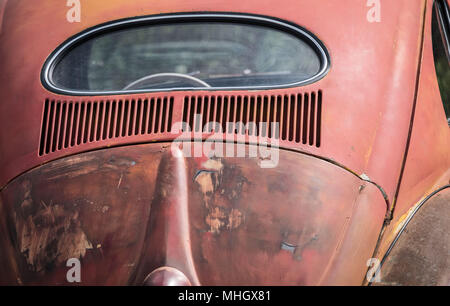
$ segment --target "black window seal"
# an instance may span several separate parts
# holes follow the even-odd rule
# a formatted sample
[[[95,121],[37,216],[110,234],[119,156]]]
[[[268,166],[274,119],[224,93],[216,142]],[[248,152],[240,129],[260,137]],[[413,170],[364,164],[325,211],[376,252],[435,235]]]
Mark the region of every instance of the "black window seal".
[[[60,45],[56,50],[51,53],[44,65],[41,74],[41,82],[46,89],[54,93],[73,96],[100,96],[134,94],[175,91],[227,91],[250,90],[264,90],[290,88],[308,85],[316,82],[323,78],[329,71],[331,67],[331,59],[326,47],[316,36],[307,30],[293,23],[276,18],[260,15],[236,13],[215,13],[196,12],[192,13],[183,13],[154,15],[122,19],[95,26],[73,36]],[[61,88],[54,84],[52,80],[52,74],[55,67],[64,56],[74,47],[98,35],[126,28],[141,26],[182,23],[191,21],[198,22],[218,21],[225,22],[237,22],[241,24],[258,25],[280,30],[295,36],[309,45],[316,52],[320,59],[321,64],[319,72],[311,78],[290,84],[267,86],[223,87],[201,88],[197,87],[158,89],[123,90],[109,91],[89,91],[73,90]]]

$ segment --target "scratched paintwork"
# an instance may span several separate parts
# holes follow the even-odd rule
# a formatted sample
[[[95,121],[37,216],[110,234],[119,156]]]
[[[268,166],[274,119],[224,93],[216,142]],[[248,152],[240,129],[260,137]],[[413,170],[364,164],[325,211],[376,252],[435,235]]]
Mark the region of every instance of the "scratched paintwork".
[[[39,135],[45,99],[93,101],[93,97],[73,97],[54,94],[44,89],[39,76],[46,59],[64,41],[83,30],[102,23],[123,18],[164,13],[202,11],[249,13],[270,16],[298,24],[315,34],[329,50],[332,66],[326,77],[316,83],[298,88],[255,91],[262,95],[287,95],[323,90],[322,140],[320,148],[288,141],[282,143],[283,147],[312,154],[335,161],[359,175],[365,173],[375,182],[382,186],[391,202],[395,192],[407,141],[410,117],[414,101],[414,93],[420,49],[420,38],[423,9],[422,0],[398,0],[383,4],[383,23],[368,23],[366,17],[369,8],[359,0],[327,1],[293,0],[281,0],[275,10],[271,1],[227,1],[217,0],[207,1],[197,0],[186,2],[175,0],[159,2],[143,0],[131,1],[118,0],[108,1],[87,1],[82,8],[83,19],[81,23],[70,23],[66,21],[67,6],[63,3],[55,5],[54,0],[40,0],[39,10],[30,9],[28,0],[8,1],[3,22],[3,34],[0,38],[0,64],[2,68],[0,98],[0,122],[9,128],[0,130],[0,169],[0,183],[1,187],[18,175],[40,164],[73,154],[105,147],[151,141],[168,141],[178,136],[172,134],[123,137],[108,140],[102,143],[92,142],[39,157],[38,153]],[[174,97],[174,118],[181,118],[183,98],[192,92],[175,91],[170,94]],[[101,100],[159,97],[162,93],[133,95],[99,96]],[[216,94],[249,94],[246,90],[236,91],[217,91]],[[197,91],[196,94],[203,95],[208,91]],[[10,135],[21,135],[19,140]],[[318,12],[324,16],[317,19]],[[52,33],[43,36],[39,33]]]
[[[66,22],[67,7],[52,0],[40,0],[38,10],[26,0],[0,1],[0,30],[0,85],[0,284],[66,284],[64,261],[73,256],[81,258],[83,265],[83,284],[143,284],[154,270],[175,268],[193,284],[297,284],[359,284],[364,283],[368,257],[382,257],[411,208],[432,191],[450,182],[450,131],[446,122],[435,75],[430,32],[432,0],[403,0],[382,2],[382,23],[369,23],[366,18],[368,7],[359,0],[325,1],[281,0],[275,8],[270,1],[173,0],[161,2],[112,0],[83,2],[82,23]],[[231,159],[182,158],[169,154],[170,141],[179,135],[113,138],[100,144],[95,141],[40,157],[37,153],[44,99],[92,101],[93,97],[73,97],[54,94],[44,89],[39,78],[45,59],[66,39],[92,26],[126,17],[193,11],[216,11],[259,14],[278,18],[301,25],[319,37],[330,53],[332,66],[326,77],[316,83],[299,88],[257,91],[262,96],[323,90],[322,142],[320,147],[281,142],[280,165],[274,169],[260,169],[258,158]],[[190,92],[174,92],[174,118],[181,118],[183,98]],[[158,97],[164,92],[126,96],[99,96],[100,100]],[[244,90],[216,94],[249,94]],[[135,145],[161,141],[157,144]]]
[[[358,284],[365,269],[365,258],[373,252],[386,210],[385,201],[377,188],[338,166],[306,155],[281,150],[279,167],[261,170],[258,158],[186,158],[177,156],[164,144],[149,144],[137,146],[106,149],[68,158],[39,167],[16,179],[1,192],[2,206],[5,210],[8,238],[14,251],[13,261],[19,270],[17,276],[23,284],[65,284],[65,261],[73,257],[82,259],[83,284],[142,284],[153,270],[166,266],[178,269],[195,285],[242,284],[266,285],[273,284],[308,285],[330,282],[332,278],[347,276],[347,283]],[[350,275],[341,263],[335,261],[337,255],[347,256],[356,252],[345,247],[347,236],[359,233],[352,239],[362,246],[353,262],[356,270]],[[373,222],[375,235],[360,235]],[[358,217],[355,225],[350,221]],[[371,213],[361,213],[366,209]]]

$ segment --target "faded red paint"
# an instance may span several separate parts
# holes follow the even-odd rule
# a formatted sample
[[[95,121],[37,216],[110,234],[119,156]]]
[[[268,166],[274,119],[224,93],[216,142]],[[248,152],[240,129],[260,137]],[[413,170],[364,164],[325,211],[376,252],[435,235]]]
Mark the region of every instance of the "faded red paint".
[[[260,170],[259,158],[223,158],[213,159],[176,157],[163,144],[146,144],[91,152],[62,159],[39,167],[21,176],[6,187],[1,193],[6,227],[0,237],[7,237],[14,243],[10,259],[18,272],[14,275],[24,284],[64,284],[67,270],[64,262],[69,258],[82,257],[82,284],[143,284],[151,272],[163,267],[172,267],[184,274],[192,285],[304,285],[350,283],[359,284],[366,269],[366,260],[373,252],[386,211],[386,204],[378,188],[337,166],[313,157],[286,151],[280,151],[280,163],[277,168]],[[17,283],[16,278],[1,277],[1,283]]]
[[[364,281],[367,259],[372,257],[385,215],[393,210],[393,221],[385,229],[376,256],[382,256],[408,210],[430,192],[448,183],[450,178],[450,132],[445,120],[434,70],[430,28],[432,0],[397,0],[382,3],[382,23],[369,23],[366,18],[369,8],[361,0],[323,1],[294,0],[264,1],[125,1],[82,1],[82,23],[67,23],[65,2],[42,0],[32,5],[26,0],[7,1],[1,25],[0,46],[0,123],[0,244],[0,284],[65,284],[65,259],[69,256],[83,257],[84,284],[142,284],[151,271],[168,266],[178,269],[194,284],[359,284]],[[41,68],[50,53],[69,37],[101,23],[133,16],[195,11],[234,12],[267,15],[295,23],[314,33],[326,46],[330,54],[332,66],[326,77],[314,84],[297,88],[256,91],[260,95],[288,95],[322,90],[323,94],[321,147],[317,147],[285,141],[280,142],[280,165],[274,169],[260,169],[255,159],[234,159],[210,160],[205,156],[197,158],[175,157],[168,152],[169,142],[179,135],[167,133],[155,136],[132,136],[85,144],[42,156],[38,154],[44,100],[93,101],[94,97],[74,97],[55,94],[45,90],[40,81]],[[174,92],[174,122],[181,118],[183,98],[193,92]],[[168,92],[136,95],[98,96],[96,100],[160,97]],[[363,174],[385,191],[388,208],[379,188],[356,177]],[[214,92],[223,95],[245,95],[248,91]],[[209,91],[195,91],[195,95],[207,95]],[[156,141],[163,144],[134,145]]]
[[[404,172],[401,180],[393,214],[393,219],[385,230],[376,257],[382,257],[397,233],[400,226],[411,211],[411,207],[417,204],[425,197],[441,187],[450,183],[450,131],[442,105],[442,100],[437,83],[433,55],[431,33],[432,1],[428,1],[427,6],[424,33],[423,54],[420,69],[416,107],[412,125],[410,145],[407,149],[407,156],[405,161]]]
[[[325,44],[330,52],[332,65],[331,70],[325,78],[312,85],[290,90],[259,91],[262,94],[278,94],[304,92],[320,89],[324,90],[323,129],[322,144],[319,149],[303,145],[294,146],[297,150],[332,159],[359,174],[366,174],[385,189],[392,201],[400,171],[409,128],[420,49],[420,38],[423,10],[422,1],[393,1],[383,4],[383,23],[368,23],[366,17],[369,7],[357,0],[349,0],[336,2],[284,0],[274,9],[271,1],[253,3],[246,1],[168,1],[156,3],[145,1],[108,1],[107,5],[99,1],[82,3],[82,23],[67,23],[66,17],[67,8],[64,3],[57,5],[52,1],[41,1],[38,11],[26,1],[8,1],[0,50],[2,61],[0,120],[5,128],[0,131],[1,162],[0,185],[2,186],[19,174],[42,163],[75,153],[97,148],[98,144],[94,143],[41,157],[37,155],[42,110],[45,99],[68,100],[92,100],[92,96],[76,98],[52,94],[43,88],[39,78],[44,61],[55,48],[69,37],[89,27],[105,22],[131,16],[174,12],[203,11],[243,12],[272,16],[299,24],[317,35]],[[129,138],[102,143],[102,147],[139,141],[174,139],[175,135],[166,135],[158,139],[148,138]],[[175,103],[180,103],[186,92],[175,92]],[[154,96],[159,94],[135,95],[135,97]],[[247,93],[244,91],[232,92],[237,95]],[[228,90],[219,94],[231,94]],[[98,97],[105,100],[112,97]],[[293,147],[287,143],[283,147]]]

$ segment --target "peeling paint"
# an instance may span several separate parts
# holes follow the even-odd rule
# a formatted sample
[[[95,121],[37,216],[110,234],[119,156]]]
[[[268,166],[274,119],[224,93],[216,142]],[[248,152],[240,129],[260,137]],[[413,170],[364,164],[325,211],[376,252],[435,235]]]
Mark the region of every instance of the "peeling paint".
[[[242,212],[235,208],[230,207],[218,206],[216,202],[216,197],[220,197],[229,204],[239,199],[244,180],[239,180],[232,175],[236,184],[231,188],[228,186],[222,186],[224,178],[225,167],[220,159],[209,159],[201,165],[209,170],[201,170],[195,175],[194,180],[198,185],[203,197],[203,202],[206,209],[206,213],[205,222],[208,227],[208,232],[218,234],[225,230],[232,230],[238,228],[242,223],[244,218]],[[224,187],[228,187],[226,191]]]
[[[223,229],[232,230],[237,228],[241,225],[242,221],[242,214],[239,210],[235,209],[231,209],[231,211],[227,211],[227,210],[221,207],[214,207],[206,217],[205,220],[206,224],[208,224],[209,228],[209,232],[219,234]]]
[[[212,177],[212,173],[206,172],[201,172],[196,176],[195,180],[199,185],[203,194],[206,195],[210,193],[214,192],[215,189],[213,183]]]
[[[223,164],[221,160],[219,159],[209,159],[201,165],[207,169],[211,170],[222,171],[223,168]]]
[[[23,200],[14,216],[15,220],[15,227],[18,238],[19,250],[33,270],[39,272],[64,263],[70,258],[81,258],[85,256],[87,250],[93,248],[92,244],[88,239],[81,227],[78,211],[67,209],[64,205],[47,203],[41,200],[40,203],[33,202],[30,196],[31,190],[27,189]],[[27,188],[31,186],[28,181],[22,185]]]

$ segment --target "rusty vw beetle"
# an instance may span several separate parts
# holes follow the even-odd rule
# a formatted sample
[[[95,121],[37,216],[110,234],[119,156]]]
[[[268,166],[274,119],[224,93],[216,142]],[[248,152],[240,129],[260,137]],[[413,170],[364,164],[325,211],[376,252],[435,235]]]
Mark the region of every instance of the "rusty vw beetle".
[[[449,284],[448,248],[450,244],[450,135],[449,4],[447,0],[343,1],[282,0],[278,1],[183,1],[113,0],[107,1],[1,0],[0,11],[0,285],[67,285],[71,259],[81,263],[81,285],[284,285]]]

